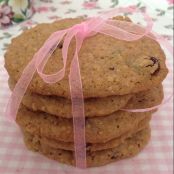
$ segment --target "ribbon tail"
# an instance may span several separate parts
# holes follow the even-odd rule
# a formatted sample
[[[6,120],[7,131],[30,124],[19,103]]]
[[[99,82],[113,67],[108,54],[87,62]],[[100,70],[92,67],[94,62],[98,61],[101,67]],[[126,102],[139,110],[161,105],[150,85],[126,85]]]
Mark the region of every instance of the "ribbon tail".
[[[76,49],[75,54],[72,61],[70,71],[69,79],[71,95],[72,107],[73,120],[74,128],[74,147],[75,152],[76,166],[80,168],[86,168],[86,147],[85,128],[85,120],[84,107],[84,103],[83,94],[81,77],[80,72],[78,57],[78,51],[80,50],[83,40],[79,39],[76,38]]]
[[[173,49],[174,49],[173,45],[169,44],[171,43],[163,37],[158,34],[154,32],[151,33],[156,37],[156,40],[164,46],[173,57]]]
[[[32,60],[27,66],[24,70],[14,89],[9,100],[6,110],[5,114],[7,118],[11,121],[15,121],[18,110],[23,97],[26,91],[29,84],[33,77],[35,72],[36,72],[35,63],[35,59],[37,55],[35,55],[35,56]]]
[[[128,6],[130,7],[121,7],[110,11],[105,13],[99,17],[102,17],[104,19],[111,19],[120,13],[129,13],[133,14],[134,13],[138,13],[142,14],[142,17],[143,15],[145,21],[147,22],[147,26],[145,27],[146,29],[146,34],[150,31],[151,31],[153,26],[153,22],[150,16],[146,13],[142,11],[135,6],[134,7]]]
[[[167,104],[173,97],[173,93],[170,95],[165,99],[164,99],[162,103],[153,107],[151,107],[143,109],[121,109],[122,111],[131,112],[135,112],[133,113],[137,112],[141,112],[139,113],[152,111],[159,108],[163,105]]]
[[[43,76],[45,75],[41,72],[44,68],[44,67],[50,56],[56,48],[67,31],[65,30],[64,30],[57,32],[53,33],[45,43],[34,56],[33,58],[26,67],[22,73],[22,74],[16,85],[10,98],[6,109],[6,114],[5,114],[9,120],[14,121],[16,118],[17,113],[20,106],[20,104],[25,93],[36,71],[37,70],[40,76],[46,81],[46,80],[50,80],[51,81],[54,77],[47,75]],[[62,74],[58,75],[61,76],[61,75]]]

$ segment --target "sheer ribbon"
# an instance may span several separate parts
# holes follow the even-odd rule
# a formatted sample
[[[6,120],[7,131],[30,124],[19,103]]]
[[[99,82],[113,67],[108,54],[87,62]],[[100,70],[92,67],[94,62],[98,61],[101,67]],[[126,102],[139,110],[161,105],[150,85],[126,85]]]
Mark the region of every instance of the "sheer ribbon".
[[[20,104],[29,84],[33,77],[36,72],[42,78],[45,83],[55,83],[59,81],[63,78],[65,74],[65,70],[67,61],[68,49],[72,39],[75,38],[76,40],[76,46],[75,53],[72,59],[70,67],[69,79],[70,91],[72,103],[73,126],[74,128],[74,142],[75,154],[76,166],[80,168],[86,168],[86,151],[85,128],[84,99],[83,96],[82,83],[81,79],[79,63],[78,58],[78,54],[82,46],[84,40],[88,37],[92,37],[98,33],[106,35],[113,37],[117,39],[128,41],[134,41],[146,36],[159,42],[164,45],[173,56],[173,47],[167,41],[157,34],[152,31],[153,21],[147,14],[142,12],[135,8],[129,7],[125,8],[119,8],[105,13],[97,17],[91,18],[79,24],[73,26],[67,29],[54,32],[50,36],[45,42],[25,68],[22,74],[15,87],[10,99],[7,107],[6,114],[8,118],[14,121],[16,117]],[[52,54],[63,39],[64,39],[62,51],[63,65],[62,69],[56,73],[52,74],[44,74],[43,71],[46,64]],[[120,13],[134,13],[136,12],[141,13],[143,16],[147,24],[145,27],[129,22],[116,20],[112,20],[112,18]],[[145,112],[160,107],[155,105],[155,107],[143,109],[124,109],[124,111],[133,112]],[[168,102],[169,98],[164,101],[164,102]]]

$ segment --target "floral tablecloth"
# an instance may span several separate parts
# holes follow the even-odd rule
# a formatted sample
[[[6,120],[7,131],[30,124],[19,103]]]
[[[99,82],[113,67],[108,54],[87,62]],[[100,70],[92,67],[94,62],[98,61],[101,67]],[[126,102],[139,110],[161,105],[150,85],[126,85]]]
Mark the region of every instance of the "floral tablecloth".
[[[173,174],[173,140],[172,142],[173,135],[172,131],[173,123],[172,101],[161,107],[157,113],[154,116],[151,123],[152,129],[152,139],[148,146],[138,156],[102,167],[89,169],[84,171],[74,169],[47,159],[37,154],[28,151],[25,147],[19,129],[14,125],[10,123],[5,119],[4,110],[7,103],[10,92],[9,91],[7,83],[8,76],[3,66],[4,64],[4,60],[3,56],[6,49],[12,38],[15,37],[25,30],[39,23],[46,22],[51,22],[62,18],[82,16],[93,16],[107,10],[122,6],[135,5],[152,16],[154,23],[154,31],[162,35],[172,43],[173,41],[173,0],[97,0],[39,0],[33,1],[34,15],[29,20],[0,29],[0,173],[7,174],[46,174],[50,173],[65,174],[75,174],[79,173],[96,174],[154,174]],[[164,83],[165,91],[172,91],[172,80],[170,76]],[[131,15],[134,21],[144,24],[140,15]],[[173,64],[173,57],[166,52],[167,56],[167,61],[170,68]],[[0,7],[0,22],[1,20],[1,9]]]

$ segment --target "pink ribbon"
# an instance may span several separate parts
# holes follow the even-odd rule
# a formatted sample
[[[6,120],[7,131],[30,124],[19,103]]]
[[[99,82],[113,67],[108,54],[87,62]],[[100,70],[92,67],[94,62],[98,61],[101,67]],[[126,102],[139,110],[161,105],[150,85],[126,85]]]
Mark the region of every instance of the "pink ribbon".
[[[145,36],[153,39],[158,41],[162,41],[165,47],[173,54],[173,47],[165,40],[160,36],[155,33],[151,32],[153,24],[152,20],[147,14],[142,12],[135,8],[130,7],[126,8],[120,8],[106,13],[94,18],[89,19],[86,21],[79,24],[75,25],[70,28],[52,33],[50,37],[46,41],[26,67],[23,72],[15,87],[10,99],[7,107],[6,114],[8,118],[14,121],[16,117],[20,104],[29,84],[31,81],[36,71],[45,83],[55,83],[59,81],[64,78],[67,59],[68,49],[72,39],[75,37],[76,41],[76,47],[74,56],[71,62],[70,68],[69,81],[72,104],[73,125],[74,129],[74,144],[75,152],[76,166],[80,168],[86,168],[86,150],[85,127],[84,101],[80,71],[78,58],[78,54],[82,46],[82,44],[85,38],[93,36],[98,33],[106,35],[119,39],[127,41],[132,41],[137,40]],[[44,68],[49,58],[62,40],[64,37],[64,42],[62,50],[63,64],[63,68],[55,74],[48,75],[43,73]],[[124,21],[112,20],[112,17],[116,16],[119,13],[128,13],[140,12],[143,16],[148,25],[144,28],[139,25]],[[143,109],[131,110],[125,109],[125,111],[134,112],[145,112],[160,107],[155,105],[155,107]]]

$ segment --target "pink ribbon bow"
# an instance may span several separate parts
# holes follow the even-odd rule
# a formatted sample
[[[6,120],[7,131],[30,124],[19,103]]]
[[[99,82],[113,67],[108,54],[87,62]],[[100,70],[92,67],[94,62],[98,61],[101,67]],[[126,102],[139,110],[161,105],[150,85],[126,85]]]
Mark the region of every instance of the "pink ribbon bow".
[[[46,83],[55,83],[59,81],[64,78],[67,59],[68,49],[72,39],[75,37],[76,41],[76,46],[75,53],[70,66],[69,81],[72,104],[73,125],[74,129],[74,144],[75,152],[76,166],[80,168],[86,168],[86,151],[85,128],[85,124],[84,103],[80,71],[78,58],[78,54],[82,46],[82,44],[85,38],[93,36],[98,33],[104,34],[122,40],[128,41],[132,41],[137,40],[145,36],[149,37],[155,40],[161,41],[168,50],[173,54],[173,47],[165,40],[161,37],[156,34],[151,32],[153,24],[152,20],[147,14],[142,12],[135,8],[120,8],[106,13],[98,17],[89,19],[79,24],[75,25],[70,28],[52,33],[50,37],[46,41],[26,67],[23,72],[15,87],[8,104],[6,114],[9,119],[15,120],[20,104],[29,84],[31,81],[36,71],[40,76]],[[62,40],[64,37],[64,41],[62,50],[63,64],[63,68],[55,74],[48,75],[43,73],[44,68],[49,58]],[[144,28],[139,25],[124,21],[112,20],[112,17],[116,16],[119,13],[132,13],[134,12],[140,12],[143,16],[148,25]],[[132,112],[144,112],[158,107],[160,106],[156,106],[151,108],[134,110],[126,110]]]

